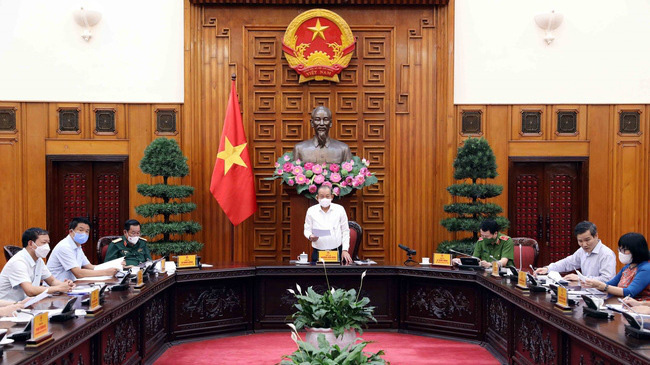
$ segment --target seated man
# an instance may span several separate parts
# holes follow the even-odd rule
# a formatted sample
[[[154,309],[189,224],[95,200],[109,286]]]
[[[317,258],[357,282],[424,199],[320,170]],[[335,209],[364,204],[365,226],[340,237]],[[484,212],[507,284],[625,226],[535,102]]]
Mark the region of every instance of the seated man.
[[[49,245],[50,239],[47,231],[39,228],[29,228],[22,234],[22,242],[24,249],[15,254],[6,264],[0,273],[0,299],[4,301],[8,301],[13,303],[23,301],[26,297],[39,295],[45,290],[49,293],[62,292],[67,292],[74,288],[75,284],[71,280],[59,281],[50,273],[43,260],[50,251]],[[41,286],[41,280],[45,281],[50,287]],[[19,304],[22,309],[24,302]],[[8,304],[1,301],[0,304]],[[19,308],[13,308],[12,312]]]
[[[479,232],[481,236],[475,245],[473,255],[481,260],[479,264],[485,268],[492,267],[492,262],[497,261],[500,267],[514,266],[514,245],[512,240],[509,236],[503,235],[498,232],[498,225],[493,219],[487,219],[480,224]]]
[[[551,264],[546,267],[538,268],[534,273],[545,275],[550,271],[567,272],[579,269],[583,275],[588,278],[606,282],[613,278],[616,273],[616,257],[613,251],[599,240],[596,225],[588,221],[584,221],[577,224],[574,229],[574,233],[580,247],[574,254]],[[580,279],[577,274],[568,274],[563,279],[573,281]]]
[[[140,223],[136,220],[130,219],[125,222],[124,226],[123,237],[113,240],[109,245],[104,261],[110,261],[124,256],[127,266],[136,266],[140,263],[148,261],[151,261],[151,256],[145,240],[139,235],[141,234]]]
[[[350,264],[353,260],[348,252],[349,246],[349,228],[347,215],[342,205],[331,203],[332,197],[332,187],[324,185],[318,189],[317,198],[319,205],[315,205],[309,208],[306,215],[304,226],[304,236],[312,242],[312,261],[317,262],[319,256],[318,252],[325,250],[339,250],[339,256],[344,264]],[[313,229],[330,230],[330,236],[318,237],[313,234]]]
[[[86,277],[107,276],[113,276],[118,270],[113,268],[102,270],[94,270],[95,265],[90,264],[82,249],[81,245],[87,242],[90,231],[90,223],[87,218],[77,217],[72,220],[69,225],[69,234],[55,246],[47,263],[48,268],[57,279],[62,280],[74,280]]]

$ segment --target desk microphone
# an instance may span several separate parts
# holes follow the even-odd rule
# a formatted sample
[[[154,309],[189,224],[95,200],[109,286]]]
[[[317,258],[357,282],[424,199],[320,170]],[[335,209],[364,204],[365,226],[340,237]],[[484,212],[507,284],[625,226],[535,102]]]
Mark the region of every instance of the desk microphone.
[[[417,261],[416,263],[412,258],[413,257],[411,256],[416,254],[416,250],[414,250],[408,247],[398,243],[398,247],[405,251],[406,251],[408,257],[406,261],[405,260],[404,265],[408,266],[412,266],[417,265]]]
[[[519,271],[523,270],[522,269],[522,263],[523,265],[522,258],[522,245],[523,244],[519,243],[519,252],[520,260]]]
[[[416,254],[416,250],[414,250],[408,247],[401,244],[398,244],[399,248],[400,248],[405,251],[406,251],[408,255],[414,255]]]

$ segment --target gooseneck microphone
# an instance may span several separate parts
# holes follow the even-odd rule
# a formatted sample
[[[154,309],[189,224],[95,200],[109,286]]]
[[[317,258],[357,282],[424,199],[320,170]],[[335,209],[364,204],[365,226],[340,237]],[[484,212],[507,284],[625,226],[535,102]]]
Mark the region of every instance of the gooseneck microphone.
[[[414,250],[408,247],[401,244],[398,244],[399,248],[400,248],[405,251],[406,251],[408,255],[414,255],[416,254],[416,250]]]
[[[412,266],[417,265],[417,262],[412,259],[412,255],[416,255],[416,250],[410,248],[401,244],[398,244],[398,247],[405,251],[406,251],[408,257],[406,261],[405,260],[404,265],[408,266]]]

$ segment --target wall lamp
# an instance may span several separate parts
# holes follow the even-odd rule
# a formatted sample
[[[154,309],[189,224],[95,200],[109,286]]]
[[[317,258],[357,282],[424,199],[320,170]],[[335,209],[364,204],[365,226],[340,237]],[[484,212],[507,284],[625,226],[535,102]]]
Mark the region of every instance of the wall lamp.
[[[75,10],[73,14],[74,19],[77,24],[84,28],[81,36],[85,41],[89,41],[92,36],[90,28],[97,24],[101,20],[102,16],[100,12],[93,10],[89,10],[81,6],[79,10]]]
[[[534,19],[538,27],[545,31],[545,35],[544,40],[549,45],[554,41],[555,37],[552,32],[561,25],[563,21],[563,15],[554,11],[554,10],[550,12],[536,15]]]

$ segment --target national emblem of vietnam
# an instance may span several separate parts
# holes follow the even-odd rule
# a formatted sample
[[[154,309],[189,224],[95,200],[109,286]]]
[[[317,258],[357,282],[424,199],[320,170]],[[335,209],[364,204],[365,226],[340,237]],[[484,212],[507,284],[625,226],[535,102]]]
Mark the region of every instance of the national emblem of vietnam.
[[[337,14],[331,11],[323,9],[312,9],[301,14],[294,18],[287,28],[283,41],[283,50],[289,64],[300,76],[299,83],[314,80],[326,80],[339,82],[338,74],[349,65],[355,46],[355,40],[347,23]]]

